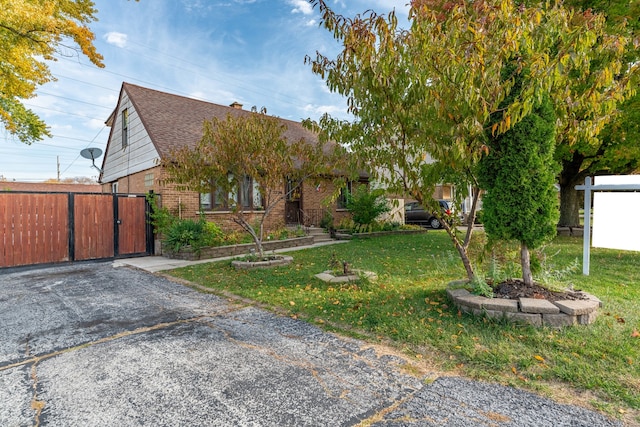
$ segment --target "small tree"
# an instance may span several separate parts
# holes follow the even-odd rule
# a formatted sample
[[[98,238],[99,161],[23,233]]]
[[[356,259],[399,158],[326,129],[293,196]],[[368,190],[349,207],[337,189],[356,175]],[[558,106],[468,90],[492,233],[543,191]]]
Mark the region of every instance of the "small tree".
[[[357,187],[353,193],[347,195],[346,207],[352,215],[354,223],[366,225],[373,223],[379,216],[390,211],[389,203],[385,197],[383,189],[371,190],[366,185],[362,185]]]
[[[263,243],[265,221],[275,207],[300,186],[305,179],[329,173],[329,168],[337,165],[338,161],[331,158],[339,148],[304,140],[290,141],[283,134],[288,128],[276,118],[267,116],[264,108],[261,113],[251,113],[227,116],[225,120],[216,118],[204,122],[203,137],[194,148],[185,147],[172,153],[163,163],[169,175],[169,181],[178,184],[178,188],[205,193],[214,187],[216,196],[222,199],[233,215],[233,220],[252,236],[259,256],[264,258]],[[246,201],[241,191],[249,182],[254,182],[254,190],[259,192],[262,211],[258,216],[256,228],[245,212]],[[290,183],[285,190],[285,178]]]
[[[549,98],[545,96],[541,104],[510,129],[501,135],[488,135],[488,154],[479,162],[479,180],[486,193],[483,199],[484,227],[490,241],[501,240],[517,240],[521,246],[520,257],[524,283],[530,286],[533,282],[529,250],[538,247],[547,240],[555,236],[558,216],[558,194],[554,187],[555,177],[558,167],[553,158],[554,146],[555,115]],[[505,100],[505,104],[512,102],[521,89],[521,81],[526,78],[525,73],[517,71],[515,66],[508,66],[505,75],[516,82],[511,95]],[[501,121],[500,112],[492,117],[493,121]]]

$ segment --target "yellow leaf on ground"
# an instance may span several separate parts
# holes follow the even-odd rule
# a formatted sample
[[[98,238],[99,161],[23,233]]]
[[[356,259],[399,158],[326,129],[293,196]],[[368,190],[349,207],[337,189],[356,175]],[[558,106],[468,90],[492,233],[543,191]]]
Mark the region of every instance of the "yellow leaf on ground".
[[[545,362],[545,360],[542,356],[536,355],[533,357],[537,360],[541,362]]]

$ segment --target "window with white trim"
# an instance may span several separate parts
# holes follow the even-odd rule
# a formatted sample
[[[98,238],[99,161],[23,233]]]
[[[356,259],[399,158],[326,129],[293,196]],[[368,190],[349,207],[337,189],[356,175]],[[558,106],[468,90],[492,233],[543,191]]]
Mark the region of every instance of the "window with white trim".
[[[200,205],[202,210],[228,210],[236,204],[240,204],[243,210],[255,210],[263,208],[263,202],[258,183],[246,175],[240,182],[237,188],[232,191],[227,195],[224,194],[224,190],[212,184],[209,192],[200,194]]]

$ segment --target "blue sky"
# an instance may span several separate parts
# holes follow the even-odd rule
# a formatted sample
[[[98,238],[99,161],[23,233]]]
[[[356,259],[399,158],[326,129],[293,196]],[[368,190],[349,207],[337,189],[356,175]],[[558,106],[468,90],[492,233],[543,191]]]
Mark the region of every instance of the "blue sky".
[[[59,160],[60,178],[97,177],[98,173],[79,153],[85,147],[105,148],[110,129],[103,123],[115,108],[122,81],[224,105],[237,101],[243,104],[245,109],[266,107],[269,114],[297,121],[307,118],[317,119],[325,112],[346,119],[346,101],[338,95],[329,93],[324,83],[304,62],[305,55],[314,56],[317,51],[335,58],[341,49],[329,32],[318,26],[320,15],[306,0],[142,0],[138,2],[123,0],[95,0],[99,19],[90,26],[96,36],[95,46],[104,57],[105,69],[99,69],[73,50],[63,48],[50,66],[57,80],[41,87],[36,98],[25,103],[45,120],[54,136],[29,146],[0,131],[0,178],[19,181],[41,181],[57,177]],[[371,9],[383,14],[395,9],[401,19],[406,18],[408,0],[327,0],[334,10],[347,17]]]

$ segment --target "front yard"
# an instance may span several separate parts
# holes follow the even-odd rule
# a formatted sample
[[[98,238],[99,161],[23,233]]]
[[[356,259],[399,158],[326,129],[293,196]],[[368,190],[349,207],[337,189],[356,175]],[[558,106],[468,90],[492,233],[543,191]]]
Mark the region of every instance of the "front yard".
[[[228,261],[208,263],[171,271],[172,275],[197,283],[219,293],[231,293],[337,332],[392,345],[415,360],[440,371],[531,389],[561,401],[590,405],[611,415],[640,423],[640,316],[637,309],[640,296],[640,253],[594,249],[591,258],[591,276],[582,276],[580,267],[562,275],[556,274],[571,265],[579,267],[582,255],[581,238],[559,237],[545,248],[546,259],[543,276],[595,295],[603,301],[604,305],[595,324],[561,329],[539,328],[461,314],[446,298],[446,286],[449,281],[464,278],[464,269],[446,234],[438,230],[422,234],[378,237],[293,252],[294,261],[290,266],[267,270],[235,271]],[[378,279],[373,282],[363,280],[342,284],[329,284],[317,279],[313,275],[328,269],[331,259],[346,260],[352,267],[377,273]]]

